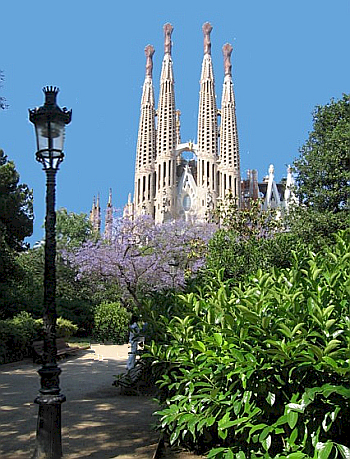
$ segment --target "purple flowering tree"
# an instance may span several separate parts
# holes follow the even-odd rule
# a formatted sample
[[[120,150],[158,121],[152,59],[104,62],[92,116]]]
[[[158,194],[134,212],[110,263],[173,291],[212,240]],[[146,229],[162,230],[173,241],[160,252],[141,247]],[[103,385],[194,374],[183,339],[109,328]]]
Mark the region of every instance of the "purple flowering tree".
[[[122,301],[127,302],[131,297],[136,305],[140,305],[140,298],[147,293],[169,289],[181,289],[185,284],[187,278],[196,274],[204,262],[207,244],[215,229],[214,225],[206,223],[189,223],[182,221],[173,221],[157,226],[149,216],[142,216],[132,221],[125,219],[115,220],[111,239],[94,242],[90,241],[84,244],[74,255],[73,263],[78,267],[80,275],[93,275],[117,282],[122,290],[123,294]]]

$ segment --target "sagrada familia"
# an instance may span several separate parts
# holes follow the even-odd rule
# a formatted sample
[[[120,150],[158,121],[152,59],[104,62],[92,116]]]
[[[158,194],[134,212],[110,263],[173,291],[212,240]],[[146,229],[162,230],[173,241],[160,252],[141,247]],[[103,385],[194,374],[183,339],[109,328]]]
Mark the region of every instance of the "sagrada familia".
[[[231,60],[232,46],[227,43],[223,47],[224,80],[221,101],[221,108],[217,108],[213,66],[211,54],[211,23],[203,24],[204,50],[200,80],[197,143],[191,141],[185,142],[181,141],[180,111],[176,108],[171,38],[173,30],[172,24],[164,24],[164,54],[161,71],[159,96],[157,109],[154,95],[153,76],[153,60],[154,48],[150,45],[145,47],[146,69],[141,100],[141,107],[136,154],[134,196],[133,201],[130,194],[124,210],[124,217],[132,219],[140,215],[151,215],[157,224],[173,219],[205,220],[208,215],[229,192],[240,208],[249,205],[250,199],[262,198],[263,207],[287,207],[291,198],[293,178],[289,167],[286,180],[277,184],[274,179],[274,168],[270,164],[268,176],[259,184],[257,170],[248,170],[246,179],[241,179],[240,158]],[[94,200],[90,218],[95,229],[99,231],[101,222],[99,200]],[[105,232],[106,237],[111,232],[112,219],[112,197],[110,192],[106,213]]]

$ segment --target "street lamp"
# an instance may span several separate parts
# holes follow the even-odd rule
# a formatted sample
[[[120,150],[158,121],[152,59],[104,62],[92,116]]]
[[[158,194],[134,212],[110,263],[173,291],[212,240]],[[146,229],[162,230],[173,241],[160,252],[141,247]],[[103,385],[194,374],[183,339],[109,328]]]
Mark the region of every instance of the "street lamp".
[[[56,306],[55,302],[56,284],[56,269],[55,265],[56,251],[56,242],[55,225],[56,221],[55,206],[55,196],[56,174],[60,164],[64,157],[63,149],[65,125],[71,122],[71,112],[64,108],[62,109],[55,103],[59,88],[46,86],[43,90],[45,97],[45,103],[41,107],[29,110],[29,119],[35,126],[37,145],[36,159],[41,163],[46,174],[46,207],[45,230],[45,259],[44,282],[44,309],[43,313],[44,335],[43,366],[38,370],[41,380],[40,395],[34,400],[39,406],[36,440],[36,446],[33,459],[54,459],[62,457],[61,427],[61,405],[66,399],[64,395],[60,394],[59,377],[61,370],[57,364],[56,329]]]
[[[176,277],[179,265],[179,261],[178,260],[174,255],[169,261],[168,263],[170,272],[170,275],[172,279],[172,288],[174,291],[175,287],[175,277]]]

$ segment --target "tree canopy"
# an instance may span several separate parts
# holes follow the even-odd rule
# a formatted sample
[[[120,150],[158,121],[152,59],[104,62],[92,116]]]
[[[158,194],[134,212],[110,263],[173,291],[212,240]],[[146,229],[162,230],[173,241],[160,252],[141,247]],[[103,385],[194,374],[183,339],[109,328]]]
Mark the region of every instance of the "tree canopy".
[[[306,142],[300,150],[300,156],[294,163],[294,167],[297,173],[297,194],[304,205],[320,212],[330,212],[335,213],[349,210],[350,162],[350,95],[344,94],[342,99],[337,101],[333,100],[324,106],[317,106],[313,114],[313,128]]]
[[[3,243],[7,244],[9,248],[19,251],[23,250],[23,243],[25,238],[31,236],[33,229],[33,201],[32,192],[27,185],[19,183],[19,174],[16,170],[15,165],[12,161],[8,161],[7,157],[1,149],[0,151],[0,231]]]

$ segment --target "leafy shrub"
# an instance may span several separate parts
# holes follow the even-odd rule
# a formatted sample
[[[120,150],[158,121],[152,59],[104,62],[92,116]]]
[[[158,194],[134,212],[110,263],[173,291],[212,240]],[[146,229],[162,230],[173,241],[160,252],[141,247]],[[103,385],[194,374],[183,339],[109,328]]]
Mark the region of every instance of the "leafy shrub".
[[[94,326],[93,335],[96,340],[103,342],[107,341],[116,344],[122,344],[126,342],[128,333],[128,326],[131,316],[131,314],[123,307],[118,303],[102,303],[96,307],[94,318]]]
[[[76,334],[78,330],[78,326],[74,324],[69,320],[65,319],[61,317],[58,317],[56,323],[56,338],[66,338],[66,339]],[[37,338],[39,339],[43,339],[43,319],[37,319],[35,321],[38,334]]]
[[[32,340],[43,339],[43,319],[35,319],[27,312],[23,311],[11,319],[4,320],[0,320],[0,334],[1,338],[0,343],[0,364],[21,360],[26,357],[31,357],[32,353]],[[78,327],[65,319],[57,318],[56,337],[61,337],[68,338],[74,334],[77,331]]]
[[[183,316],[169,319],[164,316],[159,318],[168,334],[167,344],[151,343],[148,357],[153,357],[155,366],[161,366],[163,375],[158,383],[162,391],[159,398],[164,408],[158,411],[161,429],[168,434],[172,444],[180,443],[200,452],[209,452],[208,457],[231,459],[257,458],[294,459],[350,457],[350,379],[350,230],[337,235],[337,242],[332,248],[319,253],[305,252],[294,253],[291,269],[274,268],[264,274],[261,270],[236,286],[222,280],[222,271],[197,293],[179,296],[183,304]]]
[[[31,355],[31,345],[33,340],[37,336],[38,330],[37,322],[28,312],[21,312],[11,319],[3,320],[0,321],[0,334],[1,338],[0,343],[0,363],[5,363],[20,360]]]
[[[93,308],[92,304],[82,300],[68,300],[61,298],[57,298],[57,314],[65,319],[67,319],[73,323],[77,325],[78,329],[74,334],[78,334],[80,336],[87,336],[91,335],[93,327],[94,319],[94,315]]]

